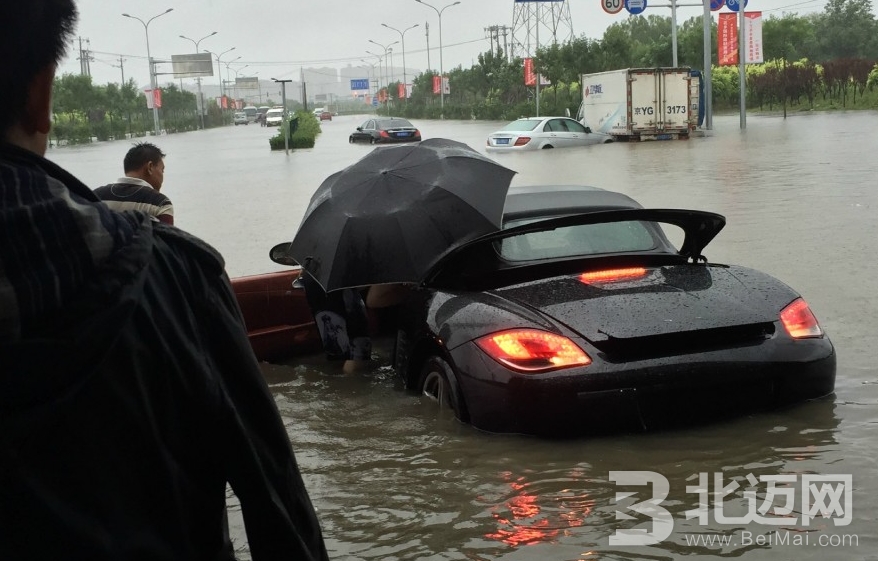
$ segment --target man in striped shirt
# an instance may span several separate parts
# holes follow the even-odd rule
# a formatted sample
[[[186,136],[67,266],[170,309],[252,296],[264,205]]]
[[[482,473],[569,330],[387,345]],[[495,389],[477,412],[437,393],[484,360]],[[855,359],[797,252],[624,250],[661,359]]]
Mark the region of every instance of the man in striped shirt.
[[[173,206],[169,198],[160,192],[163,183],[165,166],[164,160],[165,154],[156,146],[150,143],[144,142],[134,145],[125,156],[123,163],[125,176],[120,178],[116,182],[95,189],[95,194],[112,209],[117,211],[134,210],[142,211],[159,221],[173,225]]]

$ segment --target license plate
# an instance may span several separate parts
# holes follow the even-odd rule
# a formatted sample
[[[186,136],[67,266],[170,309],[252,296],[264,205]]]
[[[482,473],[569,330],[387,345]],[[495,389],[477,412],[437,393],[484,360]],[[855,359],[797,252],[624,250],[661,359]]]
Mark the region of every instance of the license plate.
[[[407,137],[411,135],[411,133],[409,132],[398,132],[395,134],[399,137]]]
[[[499,139],[495,139],[495,144],[500,145],[508,145],[509,143],[509,139],[507,138],[497,138]]]
[[[656,136],[657,141],[658,140],[670,140],[672,139],[672,135],[670,134],[660,134]]]

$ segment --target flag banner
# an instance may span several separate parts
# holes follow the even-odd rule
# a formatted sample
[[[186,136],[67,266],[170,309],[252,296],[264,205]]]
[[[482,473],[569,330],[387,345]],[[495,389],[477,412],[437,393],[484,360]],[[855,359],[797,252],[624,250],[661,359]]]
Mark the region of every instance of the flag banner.
[[[405,89],[405,85],[401,83],[397,83],[397,96],[398,98],[402,98],[407,97],[406,94]]]
[[[438,76],[433,76],[432,81],[432,85],[433,93],[435,94],[439,94],[440,92],[440,77]]]
[[[762,25],[762,12],[745,12],[745,28],[746,48],[745,63],[764,63],[763,54]]]
[[[443,85],[444,95],[448,95],[451,93],[450,90],[450,83],[448,78],[447,77],[443,77]]]
[[[524,58],[524,82],[526,86],[534,86],[536,83],[536,77],[534,71],[532,58]]]
[[[737,19],[738,15],[735,13],[719,13],[718,29],[717,36],[718,45],[717,49],[718,57],[718,62],[720,66],[738,64],[738,48]]]

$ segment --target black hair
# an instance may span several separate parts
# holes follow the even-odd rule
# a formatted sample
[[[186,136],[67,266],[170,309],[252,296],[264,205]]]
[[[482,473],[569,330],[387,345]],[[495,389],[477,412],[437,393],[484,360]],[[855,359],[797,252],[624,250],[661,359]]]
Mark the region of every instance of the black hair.
[[[49,66],[58,64],[63,57],[74,30],[77,18],[77,10],[73,0],[1,0],[0,5],[0,52],[5,54],[4,67],[0,73],[0,118],[0,134],[4,133],[24,116],[29,89],[35,76]]]
[[[166,156],[157,146],[147,142],[142,142],[134,145],[127,153],[123,162],[124,173],[138,170],[150,162],[157,164]]]

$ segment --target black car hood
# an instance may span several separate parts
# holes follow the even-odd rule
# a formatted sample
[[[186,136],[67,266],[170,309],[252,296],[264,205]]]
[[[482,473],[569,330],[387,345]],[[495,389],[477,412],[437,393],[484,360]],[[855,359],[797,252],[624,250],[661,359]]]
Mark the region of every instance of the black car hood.
[[[736,326],[770,323],[777,320],[780,310],[798,296],[793,290],[769,275],[741,267],[711,266],[692,264],[648,268],[641,278],[596,284],[585,284],[577,276],[564,276],[495,290],[497,296],[537,310],[593,342],[615,339],[630,339]]]

